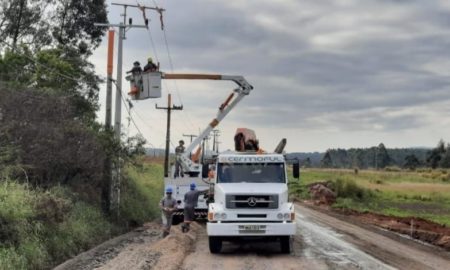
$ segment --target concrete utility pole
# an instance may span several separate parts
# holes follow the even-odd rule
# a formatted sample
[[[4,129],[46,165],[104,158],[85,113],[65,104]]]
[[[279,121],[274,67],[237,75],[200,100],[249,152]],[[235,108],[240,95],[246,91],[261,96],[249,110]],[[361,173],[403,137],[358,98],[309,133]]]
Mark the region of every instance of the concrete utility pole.
[[[106,106],[105,125],[107,129],[111,129],[112,103],[112,78],[113,66],[114,44],[114,36],[115,32],[113,30],[109,30],[108,33],[108,47],[107,56],[108,54],[107,63],[107,82],[106,95]]]
[[[105,127],[107,131],[111,130],[111,117],[112,109],[111,111],[112,101],[112,79],[113,65],[114,43],[114,31],[110,30],[108,32],[108,42],[107,75],[106,102]],[[110,214],[111,204],[110,202],[112,189],[111,187],[112,181],[112,176],[111,172],[112,168],[112,159],[111,155],[107,154],[105,158],[104,163],[102,185],[101,201],[102,209],[105,214]]]
[[[156,109],[160,109],[167,110],[167,120],[166,141],[165,157],[164,168],[164,177],[168,177],[169,156],[170,139],[170,135],[171,115],[171,111],[174,110],[182,110],[184,106],[176,106],[171,104],[171,94],[168,94],[168,106],[166,107],[159,107],[157,104],[155,105]]]
[[[95,26],[114,28],[119,28],[116,85],[115,112],[114,131],[115,135],[120,141],[121,129],[122,79],[123,46],[123,42],[126,38],[126,31],[132,28],[148,28],[148,21],[145,16],[145,10],[150,9],[155,10],[162,16],[163,9],[155,7],[151,7],[131,5],[126,4],[112,3],[112,5],[122,6],[124,11],[121,15],[124,21],[118,24],[98,23],[94,23]],[[105,173],[102,191],[102,203],[104,214],[110,214],[112,209],[117,210],[117,216],[119,215],[120,189],[120,156],[113,169],[112,157],[107,157],[105,161]],[[105,119],[105,125],[107,129],[111,129],[112,108],[112,78],[114,31],[110,30],[108,38],[108,57],[107,80],[106,114]],[[139,8],[143,12],[145,23],[145,25],[132,25],[132,19],[130,18],[127,25],[127,7]]]

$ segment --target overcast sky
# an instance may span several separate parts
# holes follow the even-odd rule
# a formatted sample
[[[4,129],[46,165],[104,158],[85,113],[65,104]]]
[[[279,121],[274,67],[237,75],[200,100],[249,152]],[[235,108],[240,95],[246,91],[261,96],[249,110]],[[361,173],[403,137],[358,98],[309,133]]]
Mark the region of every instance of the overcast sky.
[[[450,1],[368,0],[261,0],[191,1],[157,0],[157,4],[166,9],[164,21],[175,72],[195,72],[242,75],[254,86],[254,90],[220,123],[222,150],[232,148],[234,131],[239,127],[247,127],[255,130],[263,148],[272,150],[282,137],[288,139],[287,151],[324,151],[329,148],[369,147],[383,142],[387,147],[435,146],[440,138],[450,141]],[[185,134],[198,134],[214,117],[218,107],[234,87],[231,82],[197,81],[168,81],[163,84],[163,99],[139,101],[132,110],[132,116],[147,140],[155,147],[164,147],[166,120],[165,111],[155,109],[155,103],[166,106],[168,93],[172,93],[175,105],[184,105],[184,110],[173,112],[173,128],[171,138],[174,144]],[[159,59],[163,71],[171,72],[158,14],[148,11],[151,36],[146,29],[130,29],[124,44],[124,70],[128,70],[136,59],[143,64],[148,56]],[[91,58],[101,76],[106,76],[106,38]],[[116,6],[109,6],[109,22],[120,23],[122,10]],[[133,136],[137,131],[132,125],[128,128],[127,113],[123,111],[124,131]],[[143,22],[142,13],[127,9],[135,25]],[[104,121],[104,84],[100,95],[102,107],[98,120]],[[153,1],[139,0],[140,4],[154,6]],[[136,4],[135,0],[117,1],[123,3]],[[128,91],[129,86],[124,82],[123,89]]]

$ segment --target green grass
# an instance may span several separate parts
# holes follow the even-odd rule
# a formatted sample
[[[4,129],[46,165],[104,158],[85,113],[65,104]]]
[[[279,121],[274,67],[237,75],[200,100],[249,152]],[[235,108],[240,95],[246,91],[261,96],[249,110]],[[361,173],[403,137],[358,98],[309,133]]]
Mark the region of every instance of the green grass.
[[[85,202],[80,200],[80,196],[72,192],[66,187],[54,187],[48,190],[30,189],[26,186],[11,180],[0,181],[0,270],[7,269],[49,269],[57,264],[114,236],[129,229],[130,225],[136,226],[159,216],[158,202],[163,193],[163,174],[161,165],[145,164],[140,167],[126,167],[126,177],[122,179],[122,191],[120,211],[120,218],[118,222],[112,222],[101,213],[100,205]]]
[[[447,181],[449,172],[445,170],[430,170],[426,169],[416,172],[396,170],[382,171],[360,171],[356,175],[353,170],[319,169],[303,169],[300,182],[291,179],[290,188],[291,194],[302,199],[309,199],[309,195],[307,191],[306,185],[314,182],[323,181],[333,181],[338,198],[333,207],[352,209],[363,212],[367,211],[389,215],[402,217],[409,216],[421,217],[441,224],[450,225],[450,182]]]
[[[76,196],[67,189],[56,187],[47,191],[39,190],[30,190],[24,185],[11,181],[0,182],[0,237],[1,241],[0,248],[0,269],[46,269],[63,260],[68,258],[101,241],[110,237],[119,230],[103,216],[98,207],[76,200]]]
[[[132,225],[141,225],[145,222],[151,220],[160,216],[160,211],[158,207],[159,201],[162,198],[164,185],[163,180],[163,167],[158,164],[154,164],[144,163],[142,167],[128,167],[126,170],[128,180],[124,183],[123,188],[122,203],[121,201],[120,212],[121,220],[127,222]]]

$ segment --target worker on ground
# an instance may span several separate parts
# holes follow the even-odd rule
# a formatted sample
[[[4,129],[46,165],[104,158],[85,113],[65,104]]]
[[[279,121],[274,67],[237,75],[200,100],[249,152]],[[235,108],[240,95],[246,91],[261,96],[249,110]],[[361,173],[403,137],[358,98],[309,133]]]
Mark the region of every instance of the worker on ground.
[[[172,197],[172,191],[173,191],[171,187],[166,188],[166,194],[161,200],[159,206],[160,207],[162,211],[163,227],[163,232],[162,236],[165,237],[170,234],[170,230],[172,223],[172,219],[173,213],[176,209],[176,204],[177,204],[176,200]]]
[[[133,68],[125,73],[129,74],[127,73],[132,73],[132,75],[137,75],[141,73],[142,71],[142,69],[139,62],[137,61],[136,60],[133,64]]]
[[[181,164],[181,156],[184,152],[185,151],[184,142],[185,141],[181,140],[180,139],[179,144],[175,149],[176,158],[175,165],[175,173],[174,178],[180,177],[178,176],[184,177],[184,173]]]
[[[204,194],[205,194],[210,190],[208,189],[202,191],[196,190],[196,184],[191,182],[190,187],[190,191],[185,194],[184,199],[184,222],[182,226],[182,231],[187,233],[190,229],[190,224],[195,218],[195,207],[197,206],[199,195]]]
[[[215,177],[215,165],[211,165],[210,169],[209,167],[208,176],[208,180],[211,182]]]
[[[154,64],[152,58],[150,57],[149,56],[147,64],[144,66],[144,70],[142,71],[147,72],[153,72],[157,71],[158,68],[156,64]]]

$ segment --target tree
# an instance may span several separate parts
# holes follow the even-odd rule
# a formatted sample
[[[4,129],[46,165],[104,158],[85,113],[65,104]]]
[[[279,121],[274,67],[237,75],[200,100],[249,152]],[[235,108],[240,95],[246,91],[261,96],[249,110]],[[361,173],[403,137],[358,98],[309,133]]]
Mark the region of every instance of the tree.
[[[83,123],[76,115],[76,106],[70,98],[53,95],[38,90],[18,88],[10,89],[6,86],[0,86],[0,107],[3,114],[7,116],[0,119],[0,134],[8,139],[9,145],[14,146],[16,150],[17,159],[26,170],[31,183],[44,187],[59,183],[66,184],[77,176],[84,181],[90,181],[90,185],[94,187],[100,183],[102,172],[99,168],[103,167],[103,161],[105,157],[105,149],[98,138],[98,134]]]
[[[443,168],[450,168],[450,144],[447,144],[447,148],[446,146],[445,151],[441,156],[441,159],[439,163],[439,166]]]
[[[52,38],[53,37],[59,45],[63,45],[63,47],[68,47],[77,48],[79,53],[83,55],[90,55],[92,50],[96,48],[100,43],[106,29],[105,27],[94,26],[94,22],[103,23],[107,23],[107,14],[105,2],[104,0],[55,0],[56,8],[51,17],[52,22],[51,27]]]
[[[441,139],[438,143],[438,145],[430,151],[429,150],[428,155],[426,159],[427,164],[433,168],[434,169],[438,167],[440,162],[442,158],[442,156],[445,152],[445,144],[443,140]]]
[[[312,166],[312,162],[310,158],[311,157],[307,157],[304,161],[304,164],[303,164],[305,168],[310,168]]]
[[[355,168],[365,168],[364,157],[364,151],[361,149],[356,149],[356,151],[354,153],[352,160],[352,166]]]
[[[383,143],[380,143],[378,146],[377,150],[376,148],[376,168],[384,168],[390,164],[390,160],[391,160],[385,147]]]
[[[333,164],[330,152],[330,150],[327,150],[321,161],[321,166],[327,168],[328,168],[332,167],[332,163]]]
[[[405,168],[407,168],[411,170],[415,170],[420,164],[420,162],[417,157],[413,154],[412,154],[405,157],[405,162],[403,166]]]
[[[37,28],[44,28],[45,23],[41,23],[41,19],[44,9],[44,8],[49,1],[23,0],[3,0],[0,5],[0,12],[3,16],[0,17],[0,39],[4,40],[10,40],[12,45],[16,46],[19,41],[30,44],[34,41],[32,37],[36,35],[39,30]]]
[[[54,48],[59,47],[75,49],[81,56],[89,56],[95,48],[99,45],[107,27],[99,27],[94,25],[95,22],[103,23],[107,23],[107,14],[105,0],[3,0],[0,5],[0,39],[7,42],[14,47],[23,44],[27,45],[32,51],[38,51],[43,48]],[[4,47],[3,43],[0,48]]]
[[[66,48],[65,50],[61,48],[41,50],[34,55],[26,46],[22,46],[14,52],[11,50],[6,50],[2,58],[0,55],[0,79],[18,85],[33,85],[35,89],[39,89],[46,92],[61,96],[70,96],[72,101],[76,103],[75,110],[78,117],[86,121],[86,123],[93,123],[96,117],[95,112],[98,107],[99,77],[94,73],[93,65],[79,55],[75,49]]]

